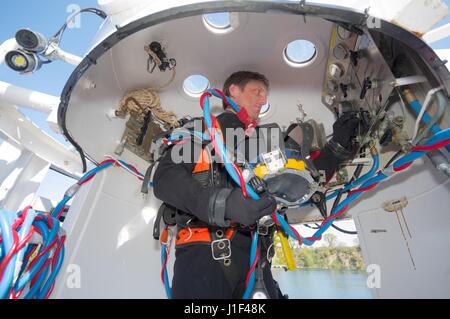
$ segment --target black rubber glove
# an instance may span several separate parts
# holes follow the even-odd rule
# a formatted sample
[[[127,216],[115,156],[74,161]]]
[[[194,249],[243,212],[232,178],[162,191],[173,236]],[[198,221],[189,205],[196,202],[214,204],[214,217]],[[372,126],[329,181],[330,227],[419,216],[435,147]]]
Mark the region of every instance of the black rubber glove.
[[[355,112],[349,112],[342,115],[333,125],[333,140],[338,143],[343,147],[350,151],[352,150],[353,146],[353,139],[355,138],[360,121]]]
[[[241,189],[236,188],[231,191],[226,201],[225,217],[231,220],[239,223],[245,226],[249,226],[255,224],[261,217],[272,214],[276,209],[276,201],[273,197],[263,196],[258,200],[253,199],[244,197]]]
[[[355,112],[347,112],[340,117],[333,125],[333,136],[324,148],[320,151],[320,155],[313,161],[317,169],[325,171],[327,181],[329,181],[340,164],[344,161],[353,158],[356,150],[356,143],[353,141],[357,133],[357,131],[360,121]]]

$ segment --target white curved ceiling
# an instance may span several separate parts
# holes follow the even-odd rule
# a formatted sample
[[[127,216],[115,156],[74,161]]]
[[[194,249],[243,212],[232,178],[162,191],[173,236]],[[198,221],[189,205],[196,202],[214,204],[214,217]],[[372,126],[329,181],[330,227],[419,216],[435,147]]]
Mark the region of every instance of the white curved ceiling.
[[[97,160],[101,160],[105,154],[112,154],[123,133],[125,121],[111,117],[121,98],[127,91],[163,84],[170,78],[170,71],[162,73],[156,68],[153,74],[146,72],[147,56],[143,47],[153,41],[160,41],[166,48],[168,56],[177,59],[176,76],[172,84],[160,94],[163,107],[176,112],[180,116],[201,114],[198,99],[188,96],[183,89],[183,80],[193,74],[201,74],[208,78],[212,87],[221,88],[225,79],[234,71],[243,70],[252,70],[265,74],[272,85],[269,98],[271,108],[262,122],[277,122],[281,125],[287,125],[298,116],[297,102],[300,100],[308,116],[324,123],[328,134],[331,132],[332,114],[321,102],[321,93],[332,26],[331,22],[315,17],[276,13],[234,13],[233,18],[239,22],[231,32],[220,34],[215,33],[206,28],[201,15],[166,22],[140,31],[124,39],[105,54],[85,74],[72,93],[66,116],[67,128],[72,136],[90,156]],[[317,49],[317,56],[304,67],[296,68],[288,65],[283,58],[284,49],[290,41],[304,39],[313,42]],[[95,84],[95,88],[86,89],[80,84],[87,79]],[[212,105],[221,105],[220,100],[215,100]]]

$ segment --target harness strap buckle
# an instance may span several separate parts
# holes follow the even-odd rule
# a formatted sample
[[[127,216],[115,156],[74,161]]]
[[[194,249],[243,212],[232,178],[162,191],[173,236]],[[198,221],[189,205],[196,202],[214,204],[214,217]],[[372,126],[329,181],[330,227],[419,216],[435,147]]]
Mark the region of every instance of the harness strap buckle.
[[[224,238],[220,239],[214,240],[211,242],[211,246],[212,256],[214,260],[223,260],[227,259],[231,257],[231,244],[229,239],[227,238]]]
[[[269,227],[268,226],[263,224],[259,224],[257,227],[257,231],[259,235],[264,236],[268,235],[269,231]]]

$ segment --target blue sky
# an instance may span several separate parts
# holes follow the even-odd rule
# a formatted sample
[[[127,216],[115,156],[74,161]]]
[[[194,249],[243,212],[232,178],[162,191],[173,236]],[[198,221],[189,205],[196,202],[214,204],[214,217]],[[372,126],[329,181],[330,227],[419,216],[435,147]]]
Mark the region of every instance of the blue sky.
[[[16,2],[11,0],[2,0],[0,15],[0,41],[2,42],[14,36],[16,31],[21,28],[29,28],[39,32],[46,36],[51,36],[59,29],[71,12],[68,11],[69,6],[75,4],[82,8],[91,7],[97,7],[97,0],[52,0],[26,1],[26,5],[20,5]],[[31,75],[21,75],[11,70],[4,64],[0,65],[0,80],[29,89],[36,90],[55,96],[59,96],[68,78],[75,67],[63,62],[57,61],[47,65],[44,65],[42,69]],[[82,13],[79,28],[66,29],[61,45],[64,50],[83,57],[89,47],[94,36],[103,20],[99,17],[90,13]],[[50,171],[38,193],[43,196],[56,200],[61,199],[64,192],[74,181],[68,178],[63,178],[57,173]],[[20,110],[45,131],[58,140],[67,144],[63,137],[52,132],[46,122],[47,115],[25,109]],[[450,48],[450,37],[432,45],[434,49]],[[437,27],[450,22],[450,16],[438,23]],[[344,228],[353,228],[350,223]],[[450,0],[445,0],[446,4],[450,6]]]

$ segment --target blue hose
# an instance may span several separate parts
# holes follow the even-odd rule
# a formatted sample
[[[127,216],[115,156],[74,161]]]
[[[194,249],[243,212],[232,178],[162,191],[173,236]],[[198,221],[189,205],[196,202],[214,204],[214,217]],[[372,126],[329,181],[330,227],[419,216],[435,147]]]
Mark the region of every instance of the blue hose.
[[[48,251],[38,260],[34,266],[19,279],[15,288],[15,292],[21,290],[29,280],[34,277],[34,276],[39,270],[42,266],[49,255],[51,251]],[[45,224],[41,221],[36,221],[36,225],[41,231],[43,237],[44,243],[43,247],[40,249],[44,249],[53,241],[57,234],[59,229],[59,222],[54,219],[53,222],[52,229],[47,234],[47,229]]]
[[[25,269],[26,263],[21,264],[18,279],[14,286],[14,275],[17,262],[21,263],[24,255],[30,246],[26,245],[12,257],[4,272],[0,287],[1,298],[8,298],[13,285],[16,292],[21,290],[37,272],[42,266],[51,252],[48,252],[38,260],[34,266],[29,271],[22,275]],[[36,221],[35,218],[39,214],[32,209],[29,209],[27,214],[18,234],[19,242],[23,240],[29,232],[33,223],[41,232],[44,244],[41,249],[45,249],[54,239],[59,229],[59,222],[53,218],[53,228],[49,231],[46,224],[42,221]],[[8,252],[12,247],[13,243],[12,230],[12,225],[15,219],[18,215],[15,213],[1,211],[0,216],[0,225],[5,248]],[[47,275],[50,268],[49,264],[38,277],[34,285],[24,298],[31,298],[35,297]],[[50,274],[50,279],[55,278],[61,266],[62,260],[59,255],[60,263],[58,269]]]
[[[379,165],[379,155],[373,155],[373,165],[370,171],[352,183],[344,187],[343,191],[347,191],[359,184],[362,184],[360,190],[380,182],[388,177],[380,172],[377,176],[373,176],[378,169]],[[224,160],[224,164],[229,174],[236,183],[241,186],[237,174],[232,167],[227,156],[226,149],[219,137],[217,132],[215,132],[215,139],[220,152]],[[436,134],[424,145],[431,145],[444,139],[447,139],[450,134],[449,128],[441,132],[438,127],[431,130]],[[427,152],[413,152],[396,161],[392,166],[397,167],[414,160],[425,154]],[[338,212],[362,194],[361,192],[355,192],[349,196],[337,206],[331,214]],[[212,127],[212,121],[210,111],[208,98],[206,98],[203,106],[205,122],[210,132]],[[278,221],[285,231],[292,237],[299,240],[294,232],[290,228],[287,222],[276,212]],[[333,223],[336,218],[332,218],[320,228],[315,233],[312,237],[320,237]],[[255,273],[254,270],[250,276],[250,279],[243,298],[248,299],[254,285]],[[254,246],[258,239],[256,231],[252,243],[252,247],[250,259],[250,266],[253,264],[256,254]],[[249,195],[254,199],[259,199],[259,196],[246,184]],[[302,242],[306,245],[310,246],[315,242],[302,238]],[[221,98],[223,96],[210,89],[210,93]],[[338,191],[327,197],[327,200],[337,196]],[[234,103],[230,103],[237,112],[239,110]],[[428,116],[428,121],[430,120]]]
[[[393,165],[396,168],[409,162],[413,161],[427,153],[428,152],[420,151],[414,151],[397,160]],[[435,144],[439,142],[450,138],[450,128],[448,128],[438,132],[425,143],[422,145],[429,146]]]
[[[2,235],[3,244],[3,248],[6,255],[13,245],[14,241],[12,233],[12,225],[14,221],[14,215],[16,214],[8,211],[0,211],[0,227]],[[10,263],[7,266],[4,271],[2,279],[0,282],[0,298],[3,299],[8,298],[11,288],[13,279],[15,262],[17,255],[14,255],[11,259]]]
[[[227,155],[226,147],[221,140],[219,135],[216,130],[214,135],[217,147],[219,148],[219,152],[222,157],[224,161],[224,165],[227,171],[236,184],[241,186],[242,189],[243,185],[240,185],[240,181],[238,176],[236,172],[235,172]],[[204,118],[209,132],[211,132],[212,126],[212,120],[210,111],[209,100],[207,97],[204,101],[203,109],[204,111]],[[247,192],[253,199],[258,200],[261,198],[259,196],[246,182],[245,185]],[[209,90],[214,94],[216,91]]]
[[[19,272],[18,278],[20,278],[24,272],[26,268],[27,264],[25,261],[24,264],[23,262],[21,268]],[[35,245],[28,245],[27,249],[25,253],[25,255],[29,254],[31,252]]]
[[[96,174],[100,171],[113,165],[115,163],[111,162],[107,162],[100,165],[94,168],[86,173],[79,179],[78,184],[82,183],[83,181]],[[52,217],[56,217],[57,213],[61,210],[72,197],[70,196],[64,195],[63,199],[60,201],[53,211],[51,215]],[[119,161],[120,163],[124,165],[131,170],[133,169],[126,163],[120,160]],[[139,173],[140,176],[144,177],[143,175]]]
[[[63,198],[53,210],[51,214],[52,217],[56,218],[56,216],[61,209],[63,209],[63,206],[64,208],[66,204],[71,198],[71,197],[64,195],[64,197]]]
[[[83,181],[93,175],[94,175],[100,171],[108,167],[113,165],[115,163],[113,162],[106,162],[108,163],[104,163],[94,168],[88,172],[83,175],[80,179],[78,183],[82,182]]]
[[[259,200],[260,197],[246,182],[245,185],[241,185],[239,178],[232,165],[228,157],[226,148],[216,130],[214,134],[215,140],[219,153],[223,160],[225,168],[230,176],[238,186],[239,185],[241,188],[245,186],[248,194],[255,200]],[[210,111],[209,98],[206,98],[203,105],[204,117],[205,122],[209,132],[213,131],[212,130],[212,119]],[[251,267],[256,257],[257,246],[258,240],[258,234],[256,231],[253,236],[249,262]],[[250,276],[249,280],[248,285],[244,293],[243,299],[248,299],[250,295],[253,290],[255,278],[255,271],[253,271]],[[226,97],[227,100],[236,112],[239,112],[239,107],[230,99]],[[221,98],[223,97],[214,90],[208,90],[211,94],[217,97]]]
[[[240,110],[239,108],[233,100],[226,96],[225,95],[226,100],[232,107],[237,114]],[[208,92],[217,97],[221,99],[222,99],[222,95],[220,94],[215,90],[210,89]]]
[[[34,221],[37,215],[37,214],[32,208],[28,209],[27,215],[23,223],[19,233],[19,241],[22,241],[26,236],[29,232]],[[22,269],[22,260],[28,245],[27,243],[17,254],[17,261],[21,266]]]
[[[371,168],[370,171],[351,183],[344,186],[344,188],[337,190],[331,194],[326,196],[325,199],[327,201],[332,199],[336,197],[339,193],[339,192],[343,193],[359,185],[369,178],[375,174],[379,167],[379,154],[371,156],[373,157],[373,163]],[[308,201],[299,205],[301,206],[299,207],[304,207],[309,206],[314,204],[310,201]]]
[[[403,165],[412,162],[427,153],[423,151],[414,151],[399,159],[391,165],[392,167],[397,168]],[[437,133],[424,144],[422,145],[429,146],[439,142],[450,138],[450,129],[448,128]],[[376,176],[374,176],[362,184],[360,190],[380,182],[388,177],[380,171]],[[357,198],[363,193],[361,192],[355,192],[349,196],[343,201],[339,204],[331,214],[334,214],[343,208]],[[330,227],[334,220],[333,218],[320,228],[314,235],[314,237],[320,236]]]
[[[55,267],[50,274],[48,278],[40,292],[37,294],[37,298],[41,299],[44,298],[54,282],[59,272],[63,262],[64,258],[65,251],[64,250],[64,245],[62,245],[59,253],[56,260]]]
[[[416,114],[417,115],[419,114],[422,108],[422,106],[420,102],[416,99],[409,103],[410,106]],[[432,120],[430,116],[427,112],[425,112],[421,120],[423,123],[427,124]],[[434,124],[431,128],[432,133],[436,134],[441,131],[441,129],[438,125]],[[445,148],[450,152],[450,145],[447,145]]]
[[[29,299],[38,298],[39,292],[44,281],[47,276],[47,275],[50,270],[51,264],[50,266],[50,262],[43,270],[38,277],[35,282],[33,286],[28,292],[25,296],[24,299]]]
[[[287,234],[298,241],[299,239],[296,234],[292,231],[287,222],[279,213],[276,213],[276,217],[280,225]],[[303,237],[301,237],[302,243],[308,246],[310,246],[314,244],[314,241],[311,241]]]
[[[170,286],[168,276],[167,268],[165,266],[164,268],[164,275],[163,273],[164,279],[164,283],[166,295],[168,299],[172,299]],[[164,265],[166,257],[166,245],[162,245],[161,254],[161,261],[162,265]]]
[[[121,160],[117,160],[119,163],[125,166],[129,169],[134,172],[134,170],[130,165],[125,162]],[[144,175],[138,172],[137,174],[142,177],[144,177]]]
[[[411,162],[417,159],[427,153],[426,151],[414,151],[399,159],[390,166],[394,168],[397,168],[403,165]],[[423,145],[428,146],[435,144],[439,142],[450,138],[450,128],[447,129],[438,132]],[[332,215],[344,208],[345,206],[350,204],[354,200],[364,193],[362,192],[356,192],[351,194],[335,208],[331,214]],[[378,174],[365,181],[360,187],[359,189],[363,189],[371,186],[375,184],[380,182],[388,177],[380,171]],[[335,219],[336,218],[332,218],[315,232],[315,234],[311,237],[319,237],[331,226]],[[277,218],[284,230],[292,237],[297,239],[296,235],[290,230],[289,226],[286,221],[277,214]],[[304,244],[310,245],[314,242],[305,241],[304,239]]]
[[[0,298],[8,298],[12,288],[17,292],[23,289],[42,267],[52,251],[47,252],[36,261],[32,268],[25,272],[27,263],[22,261],[25,253],[29,253],[32,246],[26,243],[22,249],[12,256],[11,260],[5,268],[2,279],[0,283]],[[36,220],[38,214],[47,219],[47,216],[30,208],[19,230],[18,236],[19,242],[23,240],[29,232],[33,224],[39,229],[42,236],[43,243],[40,251],[44,250],[57,236],[60,226],[59,221],[55,218],[57,213],[61,210],[72,197],[65,195],[55,208],[51,214],[52,224],[51,230],[43,220]],[[55,268],[51,270],[51,265],[46,266],[36,279],[35,284],[26,294],[25,298],[44,298],[53,284],[62,266],[65,252],[62,245],[59,253],[56,257]],[[15,220],[19,215],[15,213],[4,211],[0,211],[0,229],[3,243],[0,247],[0,260],[2,260],[11,249],[14,242],[12,231],[12,226]],[[82,176],[78,182],[82,182],[102,170],[113,165],[115,162],[109,162],[99,165]],[[14,283],[16,267],[17,262],[20,268],[17,276],[18,280]],[[120,163],[131,170],[131,166],[124,162],[119,160]],[[167,277],[167,271],[165,271],[166,282],[168,282]]]
[[[20,278],[15,285],[14,289],[16,292],[22,289],[33,277],[37,271],[41,268],[49,254],[49,252],[48,252],[40,258],[31,269],[30,269],[25,273]],[[41,248],[42,249],[46,248],[45,247],[44,245],[47,241],[47,239],[49,235],[48,229],[47,229],[45,224],[41,221],[36,221],[35,225],[40,231],[42,236],[43,244]]]
[[[259,232],[255,231],[252,237],[252,241],[250,255],[250,259],[249,266],[251,267],[253,264],[256,258],[256,254],[258,246],[257,247],[258,241],[258,233]],[[254,269],[249,278],[249,280],[248,285],[244,293],[243,298],[244,299],[249,299],[250,295],[253,290],[255,279],[255,271]]]
[[[380,161],[379,160],[379,156],[378,154],[373,156],[373,164],[369,172],[368,172],[356,180],[349,184],[348,184],[343,188],[334,192],[326,197],[326,201],[336,197],[337,196],[339,192],[344,193],[361,184],[368,179],[373,176],[376,172],[378,170]]]

